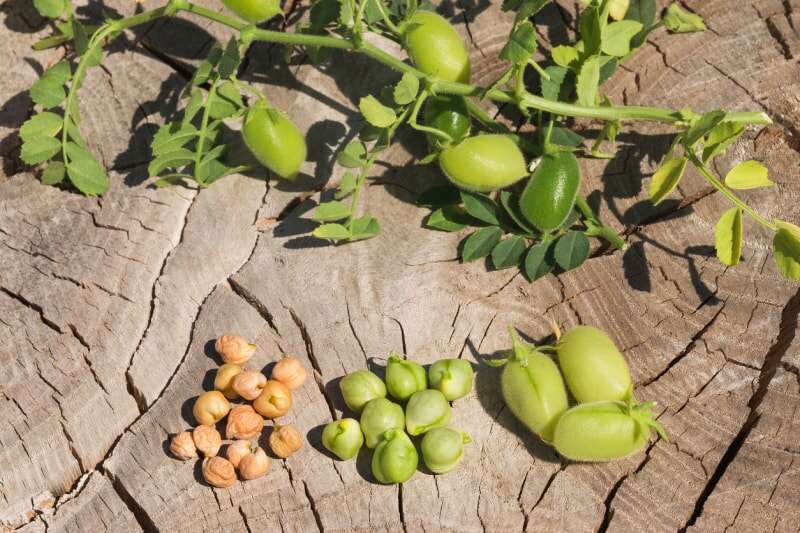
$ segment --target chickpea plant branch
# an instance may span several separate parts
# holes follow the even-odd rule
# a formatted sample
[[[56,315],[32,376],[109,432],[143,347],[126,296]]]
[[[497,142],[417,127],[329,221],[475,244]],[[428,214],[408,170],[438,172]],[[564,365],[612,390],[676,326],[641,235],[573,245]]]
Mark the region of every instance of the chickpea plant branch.
[[[369,171],[403,124],[426,135],[431,151],[420,163],[438,162],[454,186],[435,187],[421,194],[418,202],[433,209],[425,224],[432,229],[451,231],[475,228],[464,240],[460,258],[469,261],[490,257],[494,268],[519,267],[531,281],[557,268],[568,270],[581,265],[589,255],[589,236],[602,239],[622,250],[627,244],[613,228],[602,223],[581,194],[581,177],[576,155],[613,158],[602,146],[612,145],[624,122],[644,120],[672,124],[677,132],[673,149],[650,180],[650,197],[656,205],[674,190],[689,163],[733,205],[715,226],[717,255],[724,264],[735,265],[741,258],[743,214],[775,233],[773,248],[777,268],[789,279],[800,279],[800,228],[784,221],[765,219],[733,191],[772,186],[766,168],[753,160],[739,164],[722,180],[709,171],[708,161],[723,153],[749,126],[771,123],[765,113],[712,111],[704,114],[641,106],[616,106],[601,90],[603,82],[659,27],[675,33],[706,30],[702,19],[673,3],[658,16],[656,0],[586,0],[578,18],[580,34],[576,42],[540,49],[532,19],[551,0],[504,0],[502,10],[516,12],[515,21],[499,58],[509,66],[495,82],[485,87],[470,83],[469,57],[462,39],[445,19],[423,8],[415,0],[319,0],[311,6],[310,17],[291,32],[256,27],[281,12],[278,0],[221,0],[237,17],[183,0],[170,0],[165,6],[94,26],[78,21],[68,0],[41,0],[35,4],[43,16],[53,19],[58,33],[35,44],[35,50],[71,43],[75,54],[45,71],[29,92],[39,111],[21,127],[23,162],[44,166],[41,177],[44,184],[72,186],[85,195],[102,195],[109,187],[108,177],[81,137],[77,94],[90,68],[101,63],[103,45],[128,29],[186,11],[239,32],[225,46],[215,45],[186,87],[181,119],[163,125],[152,139],[149,171],[158,186],[192,181],[202,188],[229,174],[253,169],[252,161],[234,161],[227,149],[236,123],[243,120],[242,137],[256,159],[278,177],[294,179],[307,155],[304,138],[287,116],[271,106],[258,90],[237,77],[243,51],[257,40],[285,45],[290,60],[295,49],[314,62],[324,62],[332,49],[361,54],[400,73],[400,82],[358,102],[365,123],[336,159],[346,170],[331,200],[321,202],[314,213],[316,237],[336,242],[360,241],[380,234],[378,219],[358,213]],[[516,106],[526,122],[533,120],[547,128],[544,134],[513,133],[493,119],[480,105],[485,101]],[[566,117],[606,122],[590,147],[567,127]],[[401,44],[410,62],[366,41],[367,32]],[[479,166],[494,157],[499,160],[491,170]]]

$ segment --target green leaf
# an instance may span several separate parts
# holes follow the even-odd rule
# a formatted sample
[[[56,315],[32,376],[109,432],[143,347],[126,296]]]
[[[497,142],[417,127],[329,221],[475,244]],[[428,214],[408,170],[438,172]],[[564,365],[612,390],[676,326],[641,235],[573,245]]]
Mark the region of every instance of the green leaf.
[[[320,222],[331,222],[343,219],[349,217],[351,212],[349,207],[343,203],[338,201],[330,201],[318,205],[313,214],[313,219]]]
[[[221,119],[228,118],[235,115],[243,106],[242,98],[239,90],[233,82],[226,81],[219,84],[216,89],[214,97],[208,102],[209,110],[209,115],[214,119]]]
[[[335,194],[335,198],[338,200],[342,199],[350,195],[355,189],[357,181],[356,177],[353,173],[348,171],[343,176],[341,181]]]
[[[550,0],[504,0],[502,6],[502,11],[516,11],[517,13],[515,20],[515,23],[528,19],[534,15],[550,2]]]
[[[232,167],[215,158],[205,158],[199,166],[196,172],[196,177],[197,181],[204,185],[209,185],[217,180],[229,175],[247,170],[249,167],[243,165]],[[223,145],[221,148],[225,148]]]
[[[395,102],[400,105],[405,105],[414,101],[419,91],[419,79],[411,73],[404,73],[401,79],[395,87],[393,93],[393,97]]]
[[[553,252],[555,241],[548,241],[539,243],[529,248],[523,267],[523,271],[530,283],[538,279],[549,273],[554,269],[556,264]]]
[[[41,176],[42,183],[46,185],[54,185],[62,182],[66,173],[66,168],[63,162],[59,161],[51,161],[44,170]]]
[[[618,22],[614,22],[608,25],[604,30],[601,48],[602,52],[611,56],[620,57],[625,57],[631,52],[631,40],[641,31],[643,26],[640,22],[629,20],[623,20]]]
[[[518,197],[513,194],[510,191],[502,190],[499,195],[500,203],[511,218],[521,230],[529,234],[536,234],[537,232],[526,220],[519,207]]]
[[[44,111],[33,116],[21,125],[19,135],[23,143],[35,137],[54,137],[60,131],[63,126],[63,118],[55,113]]]
[[[377,236],[380,232],[380,225],[377,219],[368,215],[367,215],[351,220],[351,235],[350,240],[352,241],[365,240]]]
[[[787,279],[796,280],[800,280],[800,227],[790,223],[779,220],[774,221],[778,228],[773,240],[773,256],[779,270]]]
[[[605,21],[601,20],[599,9],[596,5],[591,5],[583,10],[580,16],[579,23],[580,35],[583,42],[584,54],[587,57],[596,55],[600,51],[602,40],[602,33]]]
[[[707,29],[702,18],[696,14],[688,12],[676,3],[672,3],[666,10],[662,18],[663,25],[671,32],[676,33],[684,33],[702,31]]]
[[[151,149],[153,156],[157,156],[174,151],[181,148],[198,135],[198,130],[191,124],[169,123],[161,126],[154,136],[151,145]]]
[[[741,190],[767,187],[771,187],[775,184],[768,178],[768,169],[763,165],[756,161],[750,160],[738,164],[728,172],[725,178],[725,185],[733,189]]]
[[[498,227],[494,226],[490,226],[479,229],[471,234],[463,241],[464,243],[461,253],[461,258],[463,262],[471,262],[488,256],[499,242],[502,235],[502,230]]]
[[[551,49],[551,53],[553,61],[555,64],[565,68],[573,68],[579,61],[580,55],[577,49],[573,46],[559,45]]]
[[[551,144],[573,148],[580,146],[583,142],[583,137],[571,130],[571,129],[559,126],[555,126],[551,133],[550,140]]]
[[[151,161],[148,167],[148,173],[152,176],[157,176],[163,171],[169,168],[177,169],[187,165],[193,163],[196,155],[191,151],[184,148],[179,149],[162,154]]]
[[[20,157],[23,162],[29,165],[35,165],[45,161],[51,158],[61,150],[61,141],[53,137],[37,136],[29,139],[23,142]]]
[[[739,263],[741,254],[742,242],[742,210],[737,206],[726,211],[720,218],[715,227],[716,254],[720,261],[725,265],[734,266]]]
[[[542,96],[548,100],[567,102],[571,101],[574,88],[574,73],[566,68],[559,66],[550,66],[544,70],[549,75],[550,79],[542,78],[540,82]]]
[[[213,70],[214,66],[211,62],[207,60],[203,60],[199,65],[195,71],[192,77],[190,84],[192,86],[198,86],[204,84],[209,78]]]
[[[595,106],[597,101],[597,94],[600,78],[600,56],[592,56],[586,60],[582,66],[577,78],[576,84],[577,100],[580,105],[589,106]]]
[[[703,161],[706,162],[720,154],[724,153],[729,146],[745,131],[745,124],[730,122],[721,122],[711,129],[706,140],[703,151]]]
[[[184,115],[182,119],[182,124],[187,125],[191,122],[203,106],[205,100],[203,91],[198,88],[194,88],[191,92],[189,100],[184,110]]]
[[[461,198],[459,189],[449,185],[435,186],[427,189],[418,195],[416,202],[418,205],[429,206],[442,206],[456,204],[460,203]]]
[[[66,94],[64,86],[71,78],[71,70],[68,62],[61,61],[43,73],[42,77],[31,86],[30,95],[34,102],[46,109],[55,107],[66,99]]]
[[[106,192],[109,186],[109,182],[104,169],[95,159],[91,157],[71,160],[66,167],[67,175],[74,186],[84,194],[88,196],[95,196],[100,195]]]
[[[466,191],[461,191],[460,194],[466,212],[473,217],[479,220],[492,225],[499,225],[499,221],[497,217],[497,206],[488,196],[478,193]]]
[[[727,112],[717,110],[706,113],[699,117],[699,119],[694,120],[685,135],[684,140],[685,145],[691,147],[693,146],[725,119]]]
[[[33,3],[36,9],[43,17],[56,19],[61,16],[65,11],[67,3],[67,0],[34,0]]]
[[[588,258],[589,250],[589,242],[587,237],[582,232],[571,230],[559,238],[556,242],[554,249],[554,257],[556,262],[564,271],[568,271],[578,267]]]
[[[220,77],[224,79],[229,78],[236,73],[241,62],[241,56],[239,48],[239,43],[236,37],[232,37],[228,42],[217,66]]]
[[[663,162],[659,169],[652,176],[649,188],[651,201],[656,205],[660,203],[676,186],[681,179],[683,175],[688,161],[686,157],[671,157]]]
[[[351,238],[351,233],[349,229],[343,225],[333,223],[335,224],[324,224],[319,226],[312,231],[313,236],[321,239],[325,239],[333,241],[347,240]]]
[[[515,235],[503,240],[494,247],[491,254],[493,265],[495,269],[503,269],[518,266],[525,250],[525,241],[523,237]]]
[[[90,38],[89,32],[84,25],[80,23],[77,19],[71,17],[71,29],[75,46],[75,50],[78,56],[85,56],[89,52]],[[102,60],[102,47],[96,47],[91,50],[91,56],[85,58],[86,62],[89,67],[96,66],[100,64]],[[82,79],[76,82],[82,83]]]
[[[624,19],[638,21],[643,25],[643,29],[632,39],[631,44],[633,48],[637,48],[643,44],[649,34],[654,28],[655,19],[658,8],[657,0],[630,0],[629,6]]]
[[[394,110],[382,104],[372,95],[360,98],[359,105],[359,109],[367,121],[376,127],[383,128],[391,126],[398,119]]]
[[[452,205],[448,205],[435,210],[430,214],[425,222],[426,227],[442,231],[451,232],[458,231],[474,223],[474,219],[471,218],[461,206]]]
[[[619,21],[624,19],[629,6],[629,0],[609,0],[609,15],[614,21]]]
[[[536,49],[536,34],[534,26],[531,22],[526,20],[517,25],[512,31],[508,41],[500,53],[499,57],[516,65],[527,63],[530,59]]]
[[[348,168],[356,168],[361,167],[365,164],[366,148],[363,142],[357,139],[353,139],[340,153],[337,158],[337,162],[341,165]]]

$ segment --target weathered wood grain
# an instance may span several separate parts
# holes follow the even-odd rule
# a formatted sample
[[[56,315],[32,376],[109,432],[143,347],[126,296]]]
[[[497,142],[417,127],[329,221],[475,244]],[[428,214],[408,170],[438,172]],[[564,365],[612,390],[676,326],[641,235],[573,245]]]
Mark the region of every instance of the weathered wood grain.
[[[427,211],[412,204],[416,193],[443,180],[435,169],[413,162],[427,151],[418,137],[403,133],[374,174],[383,185],[367,187],[364,209],[380,218],[384,230],[378,239],[336,248],[310,239],[310,212],[342,174],[334,162],[340,144],[351,132],[359,98],[397,77],[360,57],[338,53],[328,67],[280,63],[281,47],[254,45],[243,76],[256,82],[307,132],[311,153],[296,184],[265,182],[265,172],[229,177],[207,189],[152,189],[143,184],[148,138],[173,108],[180,85],[212,41],[230,36],[212,25],[166,20],[128,37],[88,79],[81,95],[88,140],[107,166],[117,169],[110,194],[97,201],[41,185],[14,160],[14,140],[2,142],[6,180],[0,186],[0,370],[5,379],[0,388],[0,524],[29,530],[422,531],[549,531],[798,530],[800,396],[797,286],[781,280],[768,254],[769,236],[747,222],[743,264],[726,270],[713,259],[713,224],[727,204],[691,172],[671,200],[656,208],[647,203],[647,183],[669,143],[665,128],[639,123],[621,135],[619,157],[613,161],[583,160],[584,191],[599,200],[601,216],[629,237],[630,251],[597,255],[578,270],[529,284],[514,270],[486,272],[483,264],[460,265],[454,258],[461,235],[427,231],[420,226]],[[763,109],[775,118],[775,125],[749,131],[719,163],[719,172],[752,157],[769,165],[775,189],[746,195],[764,214],[798,221],[800,85],[798,2],[758,0],[733,8],[728,0],[685,3],[705,17],[710,32],[688,35],[656,34],[606,85],[614,102],[708,109]],[[549,335],[548,318],[566,327],[585,322],[606,329],[625,351],[642,399],[656,400],[672,441],[654,443],[645,453],[615,464],[587,465],[563,462],[517,423],[497,396],[497,371],[478,367],[480,357],[508,347],[506,326],[513,323],[534,340]],[[320,450],[320,426],[343,414],[336,379],[367,365],[380,369],[389,350],[401,350],[424,364],[445,356],[468,359],[479,369],[474,393],[455,404],[453,423],[473,436],[460,469],[443,477],[420,473],[400,488],[374,484],[366,455],[355,462],[336,462]],[[175,460],[166,451],[170,434],[192,426],[190,403],[209,383],[217,364],[211,341],[225,331],[239,331],[260,346],[252,365],[261,369],[287,352],[297,355],[314,376],[297,392],[293,411],[285,418],[307,436],[307,446],[286,461],[275,460],[267,477],[220,491],[202,483],[196,465]],[[31,110],[24,92],[36,73],[22,58],[35,57],[26,48],[40,35],[38,23],[19,26],[31,12],[12,2],[1,9],[0,48],[20,74],[2,93],[0,135],[8,139]],[[505,39],[511,18],[490,1],[441,4],[470,45],[476,83],[490,83],[504,68],[495,58]],[[561,40],[574,20],[574,3],[565,1],[542,12],[537,33],[544,42]],[[137,9],[128,2],[107,3],[123,14]],[[515,114],[499,110],[509,126],[518,123]],[[577,126],[590,132],[598,125],[583,121]]]

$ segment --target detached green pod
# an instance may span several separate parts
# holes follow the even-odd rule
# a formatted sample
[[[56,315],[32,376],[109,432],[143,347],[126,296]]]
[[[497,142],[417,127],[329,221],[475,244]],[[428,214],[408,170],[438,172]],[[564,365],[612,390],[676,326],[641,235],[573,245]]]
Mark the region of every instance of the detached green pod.
[[[460,143],[442,151],[439,158],[440,167],[450,181],[460,188],[471,191],[486,192],[504,188],[520,180],[528,174],[525,159],[516,142],[510,136],[499,134],[486,134],[466,138]]]
[[[573,208],[580,185],[581,175],[577,160],[571,152],[562,151],[551,154],[545,154],[534,171],[520,198],[520,208],[524,216],[541,231],[545,232],[557,229],[566,221]]]
[[[260,23],[272,18],[282,12],[279,0],[222,0],[223,4],[241,18],[252,23]]]
[[[367,370],[359,370],[346,375],[340,382],[340,389],[344,400],[347,406],[356,413],[360,413],[365,405],[370,401],[377,398],[384,398],[387,392],[386,387],[381,379],[373,373]]]
[[[366,444],[368,448],[375,448],[379,443],[382,437],[387,431],[395,429],[403,431],[405,420],[403,410],[401,406],[384,398],[377,398],[367,403],[363,410],[360,421],[361,429],[364,435]]]
[[[564,334],[558,341],[556,345],[558,360],[568,387],[574,398],[580,403],[603,401],[625,401],[631,396],[633,387],[630,373],[627,363],[612,340],[602,330],[589,326],[577,326]]]
[[[434,363],[429,370],[429,384],[430,388],[438,390],[443,393],[446,399],[451,402],[466,396],[472,389],[474,378],[474,373],[471,364],[467,361],[460,359],[443,359]]]
[[[292,181],[299,172],[302,164],[306,160],[307,152],[306,142],[302,134],[293,122],[277,109],[269,107],[265,102],[261,101],[250,108],[244,120],[242,128],[242,135],[246,145],[259,162],[279,176]]]
[[[421,435],[434,428],[446,426],[449,422],[451,417],[451,407],[442,393],[437,390],[430,389],[417,392],[411,396],[406,407],[406,428],[409,434],[413,436]]]
[[[340,420],[334,421],[326,425],[322,434],[322,443],[325,448],[338,457],[343,460],[351,459],[357,455],[364,442],[364,438],[358,421],[351,418],[345,418]]]
[[[568,399],[563,380],[556,364],[548,357],[529,345],[521,341],[514,329],[510,328],[513,344],[513,350],[504,364],[501,380],[501,389],[506,404],[514,415],[527,427],[546,442],[551,442],[556,424],[559,418],[568,407]]]
[[[443,427],[433,429],[426,433],[421,442],[421,450],[424,462],[428,469],[435,474],[443,474],[451,471],[460,463],[464,449],[464,445],[471,442],[471,438],[466,433],[450,428]]]
[[[386,431],[374,452],[371,464],[372,473],[379,482],[384,484],[403,483],[412,477],[418,467],[418,454],[413,443],[403,429]]]
[[[406,401],[415,393],[427,388],[427,378],[425,370],[420,364],[409,360],[405,360],[393,353],[388,360],[386,372],[386,384],[389,394],[394,398],[400,401]]]
[[[664,428],[654,417],[652,411],[653,403],[635,405],[617,401],[580,404],[565,412],[560,418],[554,432],[553,443],[558,453],[564,457],[575,461],[598,462],[621,459],[639,452],[649,441],[653,429],[665,440],[668,440]]]
[[[430,11],[418,10],[409,20],[403,36],[406,50],[414,65],[427,75],[434,76],[442,80],[468,83],[470,76],[470,65],[469,54],[462,38],[452,25],[445,19],[436,13]]]

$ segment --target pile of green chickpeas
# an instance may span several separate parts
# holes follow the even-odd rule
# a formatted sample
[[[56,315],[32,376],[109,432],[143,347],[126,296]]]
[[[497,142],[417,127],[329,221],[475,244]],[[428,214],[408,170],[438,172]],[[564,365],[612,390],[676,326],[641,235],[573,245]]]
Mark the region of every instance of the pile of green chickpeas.
[[[504,366],[500,381],[503,397],[510,410],[525,426],[546,442],[552,444],[560,455],[571,460],[592,462],[622,459],[640,451],[649,441],[653,430],[667,441],[665,430],[653,415],[654,402],[639,404],[633,394],[633,385],[628,365],[613,341],[603,332],[591,326],[578,326],[560,336],[555,346],[535,346],[522,341],[514,328],[509,328],[514,346],[505,358],[485,361],[492,366]],[[567,389],[577,405],[570,407]],[[549,356],[544,352],[555,352],[557,363]]]
[[[428,371],[418,363],[393,354],[388,358],[385,382],[370,370],[357,370],[341,379],[340,388],[345,403],[352,412],[360,415],[360,420],[345,418],[329,423],[322,432],[322,445],[342,460],[353,459],[364,445],[373,450],[371,469],[375,479],[384,484],[402,483],[411,478],[419,465],[419,455],[412,437],[418,438],[424,464],[432,473],[443,474],[454,469],[462,459],[464,445],[472,441],[467,434],[450,426],[452,402],[465,396],[472,390],[474,375],[471,363],[460,359],[442,359],[431,365]]]

